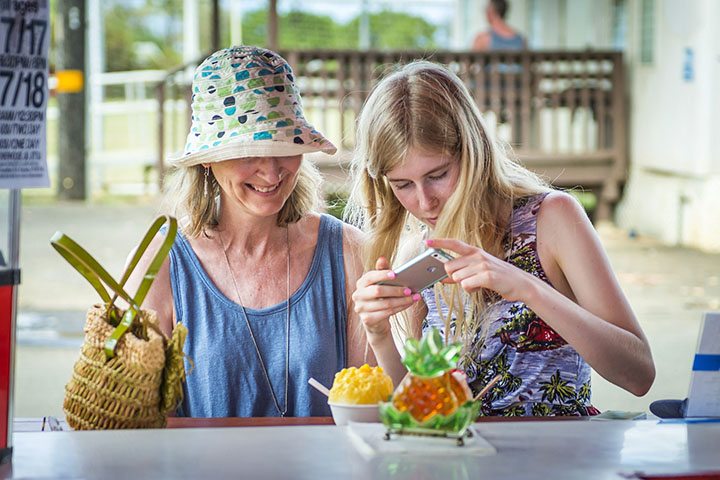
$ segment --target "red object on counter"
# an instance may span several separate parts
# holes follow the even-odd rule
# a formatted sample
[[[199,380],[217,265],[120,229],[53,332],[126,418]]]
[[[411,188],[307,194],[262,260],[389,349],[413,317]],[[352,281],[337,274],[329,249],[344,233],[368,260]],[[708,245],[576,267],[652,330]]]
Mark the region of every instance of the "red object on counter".
[[[626,478],[645,480],[720,480],[720,471],[714,471],[712,472],[701,472],[679,473],[674,474],[670,473],[662,474],[653,474],[637,473],[632,476]]]
[[[10,415],[12,388],[11,377],[12,373],[13,347],[13,314],[15,285],[0,285],[0,463],[10,457]]]

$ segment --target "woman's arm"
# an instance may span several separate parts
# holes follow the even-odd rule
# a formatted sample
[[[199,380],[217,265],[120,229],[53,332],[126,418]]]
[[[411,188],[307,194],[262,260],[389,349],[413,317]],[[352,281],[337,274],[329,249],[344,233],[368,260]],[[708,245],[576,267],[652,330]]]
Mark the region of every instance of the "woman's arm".
[[[538,240],[547,242],[548,251],[569,285],[574,301],[563,295],[557,295],[557,291],[544,282],[535,283],[528,293],[528,306],[570,343],[601,376],[638,396],[644,395],[650,389],[655,377],[655,369],[649,344],[618,282],[596,232],[580,204],[568,194],[557,192],[549,195],[542,204],[538,216]]]
[[[601,375],[611,382],[639,396],[646,394],[654,380],[655,370],[649,345],[615,277],[595,231],[582,208],[571,196],[559,192],[548,195],[541,206],[537,223],[538,232],[537,239],[543,267],[546,271],[557,271],[566,281],[567,291],[562,293],[540,279],[477,248],[456,240],[436,239],[427,242],[432,246],[451,250],[461,255],[457,259],[447,263],[446,268],[451,279],[468,291],[486,288],[493,290],[509,301],[522,301],[559,334]]]
[[[402,362],[393,337],[390,319],[391,316],[410,309],[411,333],[415,331],[413,327],[422,317],[425,306],[419,293],[413,294],[409,289],[397,286],[381,285],[377,283],[395,277],[386,258],[382,257],[376,261],[376,270],[368,271],[358,279],[355,291],[352,296],[356,311],[378,363],[391,378],[396,386],[406,374],[406,370]]]
[[[347,365],[359,367],[365,363],[376,365],[376,360],[372,350],[369,346],[358,315],[355,310],[355,306],[352,295],[357,281],[363,273],[362,247],[365,236],[358,228],[345,224],[343,228],[343,255],[345,271],[345,277],[347,312]]]

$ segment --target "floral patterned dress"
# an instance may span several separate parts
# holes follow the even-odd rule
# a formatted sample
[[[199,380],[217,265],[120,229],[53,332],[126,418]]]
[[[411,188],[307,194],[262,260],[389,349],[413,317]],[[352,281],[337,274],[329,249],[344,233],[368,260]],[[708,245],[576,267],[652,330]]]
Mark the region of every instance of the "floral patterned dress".
[[[511,302],[499,298],[488,310],[490,324],[484,344],[479,333],[464,351],[460,362],[474,395],[499,373],[501,379],[483,398],[482,415],[518,416],[595,415],[600,412],[590,404],[591,390],[590,386],[591,368],[579,354],[559,335],[522,302]],[[519,200],[514,207],[506,247],[506,261],[550,284],[546,274],[541,265],[537,251],[537,214],[547,192]],[[443,331],[445,326],[443,318],[447,318],[448,308],[442,298],[430,288],[421,293],[430,311],[423,323],[423,333],[433,326]],[[442,316],[438,314],[437,302],[441,305]]]

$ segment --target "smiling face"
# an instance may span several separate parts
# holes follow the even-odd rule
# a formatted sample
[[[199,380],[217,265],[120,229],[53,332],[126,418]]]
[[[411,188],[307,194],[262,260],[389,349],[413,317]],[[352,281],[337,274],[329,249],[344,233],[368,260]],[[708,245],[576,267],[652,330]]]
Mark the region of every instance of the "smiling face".
[[[453,192],[457,183],[459,172],[459,161],[450,155],[434,153],[411,147],[403,163],[386,173],[386,177],[396,198],[412,215],[432,228],[436,225],[438,218],[448,199]]]
[[[280,211],[294,190],[297,179],[297,175],[302,159],[302,155],[284,157],[252,157],[226,161],[210,164],[215,178],[221,188],[223,201],[240,208],[246,214],[256,217],[265,217],[277,215]]]

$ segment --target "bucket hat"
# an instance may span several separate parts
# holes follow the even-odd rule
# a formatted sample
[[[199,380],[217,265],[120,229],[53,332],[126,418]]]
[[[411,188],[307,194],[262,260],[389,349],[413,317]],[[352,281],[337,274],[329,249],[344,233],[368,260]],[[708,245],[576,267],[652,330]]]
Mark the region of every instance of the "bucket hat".
[[[183,152],[169,157],[169,162],[176,166],[189,166],[246,157],[271,156],[287,156],[315,152],[336,153],[336,147],[311,125],[304,117],[301,101],[292,70],[286,60],[276,53],[263,48],[247,46],[236,46],[214,52],[195,71],[192,87],[192,123]]]

